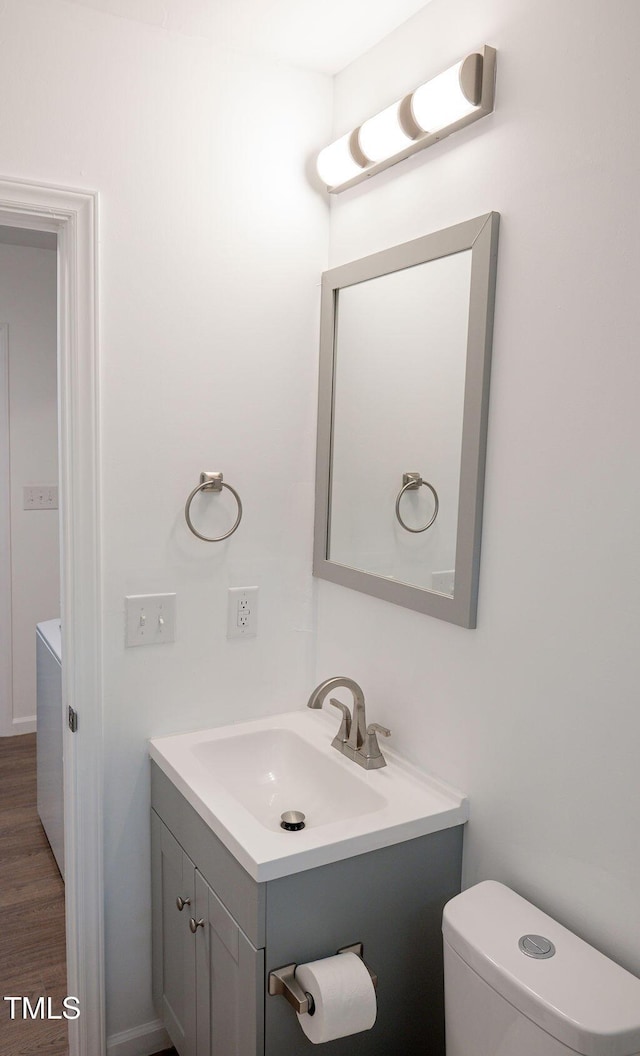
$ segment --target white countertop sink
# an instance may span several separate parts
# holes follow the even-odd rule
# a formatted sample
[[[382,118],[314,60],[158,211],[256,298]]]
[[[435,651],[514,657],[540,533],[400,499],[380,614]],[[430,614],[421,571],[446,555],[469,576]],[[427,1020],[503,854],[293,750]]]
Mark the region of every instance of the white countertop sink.
[[[382,747],[388,766],[368,772],[330,746],[337,729],[335,717],[307,708],[253,721],[150,740],[150,756],[249,874],[260,883],[464,823],[468,817],[467,797],[405,762],[383,742]],[[306,817],[304,830],[283,831],[279,818],[284,811],[301,811]]]

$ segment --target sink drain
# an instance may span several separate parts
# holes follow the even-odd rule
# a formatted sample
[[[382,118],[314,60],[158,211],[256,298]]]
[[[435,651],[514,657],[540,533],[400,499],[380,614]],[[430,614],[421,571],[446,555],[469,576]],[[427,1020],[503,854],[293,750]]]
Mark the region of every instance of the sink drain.
[[[285,811],[281,816],[281,827],[288,831],[299,831],[305,827],[305,814],[299,811]]]

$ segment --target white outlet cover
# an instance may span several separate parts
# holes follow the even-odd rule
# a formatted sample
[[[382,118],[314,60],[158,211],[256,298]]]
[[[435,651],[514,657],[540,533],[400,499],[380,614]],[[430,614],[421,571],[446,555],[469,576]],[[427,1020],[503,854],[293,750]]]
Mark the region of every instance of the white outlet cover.
[[[232,587],[228,589],[227,626],[227,638],[240,638],[253,637],[257,636],[258,586],[250,587]]]
[[[125,601],[126,612],[125,619],[125,643],[127,647],[145,645],[155,645],[175,642],[176,604],[176,593],[170,594],[158,594],[126,596]]]

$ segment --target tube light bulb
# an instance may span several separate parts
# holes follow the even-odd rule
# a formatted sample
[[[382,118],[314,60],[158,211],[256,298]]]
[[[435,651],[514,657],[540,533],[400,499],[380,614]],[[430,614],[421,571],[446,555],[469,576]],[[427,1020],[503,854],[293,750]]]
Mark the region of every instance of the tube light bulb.
[[[465,59],[415,90],[411,98],[411,113],[418,127],[424,132],[433,133],[454,123],[478,109],[478,105],[470,101],[464,93],[461,86],[460,73]]]
[[[316,163],[317,170],[320,177],[329,187],[345,182],[362,172],[363,166],[353,156],[351,149],[352,131],[325,148],[319,154]]]
[[[359,144],[362,151],[371,162],[378,162],[386,159],[402,151],[414,141],[403,129],[400,122],[400,102],[396,102],[384,110],[363,123],[359,131]]]

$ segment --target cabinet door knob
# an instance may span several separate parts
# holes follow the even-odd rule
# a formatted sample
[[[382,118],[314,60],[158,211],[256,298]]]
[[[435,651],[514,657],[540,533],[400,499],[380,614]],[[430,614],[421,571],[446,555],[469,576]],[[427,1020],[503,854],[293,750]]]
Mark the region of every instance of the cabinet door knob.
[[[195,935],[198,928],[200,927],[204,927],[204,919],[199,919],[201,920],[196,921],[194,917],[191,917],[189,923],[190,931]]]
[[[190,898],[183,899],[182,897],[178,896],[176,900],[176,904],[179,911],[182,911],[185,906],[190,906],[191,902]]]

